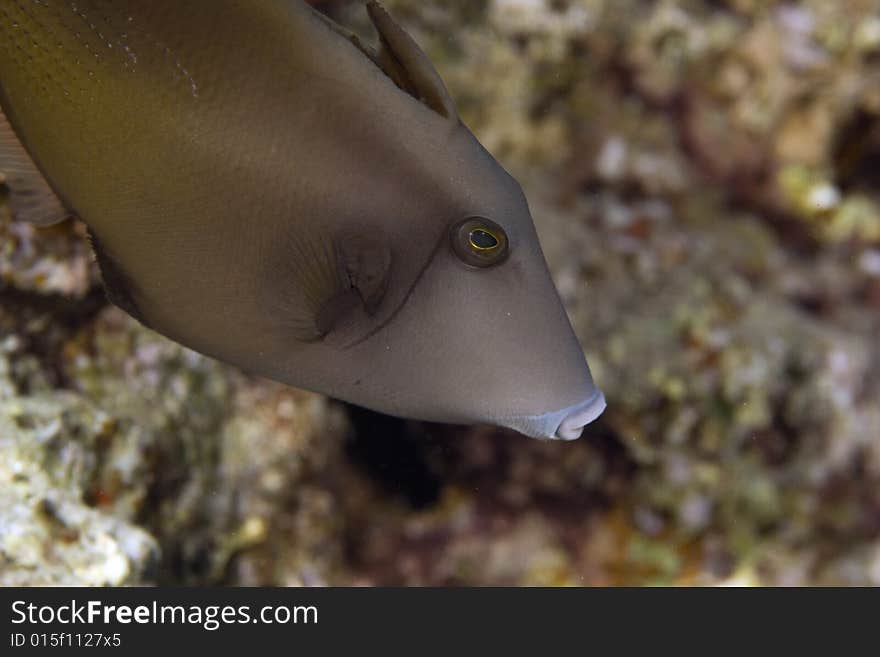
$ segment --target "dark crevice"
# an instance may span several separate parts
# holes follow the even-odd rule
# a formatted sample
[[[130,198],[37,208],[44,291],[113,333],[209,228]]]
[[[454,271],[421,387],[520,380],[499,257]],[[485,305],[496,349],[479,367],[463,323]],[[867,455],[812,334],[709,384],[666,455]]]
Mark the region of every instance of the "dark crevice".
[[[57,295],[48,295],[22,291],[9,287],[0,285],[0,337],[6,334],[14,334],[23,340],[22,351],[36,357],[53,385],[59,388],[69,388],[71,383],[65,379],[62,352],[66,342],[71,336],[93,322],[98,313],[109,304],[101,287],[94,287],[83,297],[78,299]],[[38,323],[47,327],[43,330],[28,330],[28,324]],[[22,390],[22,394],[27,394],[28,390]]]
[[[432,505],[438,501],[443,483],[431,461],[430,452],[438,448],[436,436],[449,430],[441,425],[404,420],[379,413],[353,405],[346,404],[352,429],[346,448],[348,458],[387,492],[399,496],[415,509],[421,509]]]
[[[843,125],[837,136],[833,151],[833,161],[838,185],[845,191],[876,192],[880,187],[880,116],[859,110]]]

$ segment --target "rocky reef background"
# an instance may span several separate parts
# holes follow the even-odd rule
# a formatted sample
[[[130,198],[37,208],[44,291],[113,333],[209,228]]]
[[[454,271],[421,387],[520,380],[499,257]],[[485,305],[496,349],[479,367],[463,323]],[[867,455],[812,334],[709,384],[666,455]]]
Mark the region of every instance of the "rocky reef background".
[[[0,585],[25,584],[780,584],[880,584],[880,1],[660,0],[388,0],[387,4],[437,62],[469,127],[525,187],[553,274],[609,405],[605,415],[574,443],[540,443],[498,429],[450,427],[395,420],[245,375],[171,343],[137,324],[105,301],[83,228],[74,222],[43,230],[15,223],[0,205]],[[312,4],[369,35],[360,3],[337,0]]]

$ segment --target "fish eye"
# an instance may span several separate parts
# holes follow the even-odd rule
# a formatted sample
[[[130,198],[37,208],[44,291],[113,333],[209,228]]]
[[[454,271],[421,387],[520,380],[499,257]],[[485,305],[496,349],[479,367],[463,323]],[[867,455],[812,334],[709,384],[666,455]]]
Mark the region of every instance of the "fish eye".
[[[485,251],[495,249],[499,244],[499,240],[490,232],[480,228],[472,230],[469,234],[469,242],[472,247],[481,251]]]
[[[481,217],[471,217],[454,225],[452,229],[451,236],[453,250],[462,261],[471,266],[484,268],[499,264],[507,257],[509,248],[508,241],[505,231],[497,224],[488,219]]]

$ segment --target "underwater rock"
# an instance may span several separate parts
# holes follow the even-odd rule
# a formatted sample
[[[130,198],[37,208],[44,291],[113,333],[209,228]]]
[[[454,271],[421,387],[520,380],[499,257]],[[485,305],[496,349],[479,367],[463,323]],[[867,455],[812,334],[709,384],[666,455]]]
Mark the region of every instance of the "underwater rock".
[[[106,585],[139,584],[149,581],[157,565],[159,550],[155,539],[142,529],[120,517],[104,513],[86,503],[83,497],[98,469],[98,454],[113,432],[112,419],[94,406],[72,394],[58,393],[18,398],[0,397],[0,584],[5,586],[24,585]]]
[[[98,279],[97,269],[92,261],[90,249],[84,239],[85,227],[77,222],[68,222],[62,226],[42,230],[26,223],[9,221],[8,210],[4,203],[0,208],[0,285],[7,285],[19,290],[47,294],[58,294],[70,297],[83,297]]]
[[[41,300],[5,290],[0,315],[4,347],[0,356],[0,469],[4,502],[0,511],[0,582],[23,584],[115,585],[166,582],[210,583],[226,579],[248,583],[321,583],[339,568],[338,525],[331,520],[336,499],[326,470],[345,430],[344,418],[321,397],[250,379],[144,329],[113,307],[102,310],[37,341],[28,338],[28,326],[45,328],[54,321]],[[264,547],[268,536],[283,536],[291,542],[284,551]]]

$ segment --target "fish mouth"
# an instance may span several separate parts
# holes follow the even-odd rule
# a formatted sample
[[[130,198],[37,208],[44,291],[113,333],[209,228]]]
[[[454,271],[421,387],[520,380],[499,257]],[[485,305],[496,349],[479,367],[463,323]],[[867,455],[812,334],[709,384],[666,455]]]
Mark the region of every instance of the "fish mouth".
[[[571,406],[552,412],[534,415],[511,417],[499,423],[510,428],[533,438],[569,441],[575,440],[581,436],[584,427],[598,418],[604,411],[606,407],[606,401],[602,392],[597,389],[588,398]]]

